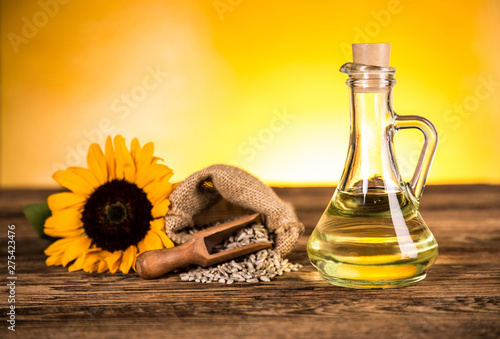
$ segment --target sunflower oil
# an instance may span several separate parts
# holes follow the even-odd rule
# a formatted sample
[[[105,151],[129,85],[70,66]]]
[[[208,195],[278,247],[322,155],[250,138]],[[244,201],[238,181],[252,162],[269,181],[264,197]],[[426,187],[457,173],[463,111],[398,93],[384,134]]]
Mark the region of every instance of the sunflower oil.
[[[354,288],[382,288],[401,287],[413,284],[425,278],[427,271],[436,259],[438,252],[437,243],[420,215],[414,201],[403,191],[389,193],[382,189],[371,189],[366,193],[357,193],[337,191],[309,239],[307,250],[312,264],[317,268],[324,279],[335,285]]]

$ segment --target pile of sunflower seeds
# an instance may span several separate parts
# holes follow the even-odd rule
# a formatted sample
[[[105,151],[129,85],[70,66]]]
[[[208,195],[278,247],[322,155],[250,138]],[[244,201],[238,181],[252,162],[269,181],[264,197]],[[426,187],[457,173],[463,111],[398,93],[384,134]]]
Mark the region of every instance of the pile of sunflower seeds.
[[[180,274],[181,281],[192,281],[204,283],[218,282],[230,284],[234,282],[246,282],[250,283],[269,282],[278,275],[281,275],[286,272],[297,271],[303,265],[290,263],[288,259],[284,259],[275,251],[271,249],[266,249],[241,257],[240,258],[205,268],[199,266],[188,271]],[[262,224],[256,223],[238,231],[227,239],[220,245],[214,247],[213,252],[219,252],[243,246],[254,243],[272,241],[273,240],[268,231]]]

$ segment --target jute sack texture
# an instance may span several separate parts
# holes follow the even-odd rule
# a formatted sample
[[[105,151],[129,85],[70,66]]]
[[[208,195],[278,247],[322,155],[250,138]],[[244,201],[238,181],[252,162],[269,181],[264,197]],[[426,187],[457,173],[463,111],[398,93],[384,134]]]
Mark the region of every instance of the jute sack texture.
[[[274,248],[283,258],[291,251],[304,231],[304,226],[298,219],[291,205],[282,201],[271,188],[249,173],[237,167],[226,165],[213,165],[191,175],[179,184],[170,195],[171,206],[165,218],[166,233],[174,243],[181,244],[189,240],[192,235],[188,232],[196,226],[207,225],[216,222],[222,222],[253,213],[260,213],[268,230],[276,235]]]

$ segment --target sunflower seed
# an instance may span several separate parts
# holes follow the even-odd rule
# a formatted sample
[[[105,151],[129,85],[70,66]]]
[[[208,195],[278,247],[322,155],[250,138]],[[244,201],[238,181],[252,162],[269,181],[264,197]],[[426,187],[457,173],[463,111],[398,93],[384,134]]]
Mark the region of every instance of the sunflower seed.
[[[267,237],[267,234],[264,232],[259,230],[255,230],[255,233],[256,237]]]
[[[235,268],[236,268],[241,271],[243,269],[242,266],[234,261],[231,261],[231,265]]]
[[[253,278],[253,275],[246,273],[248,274],[243,273],[242,275],[245,279],[249,279]]]
[[[255,271],[255,269],[252,263],[250,261],[248,264],[247,262],[248,271],[251,272]]]
[[[235,273],[231,275],[231,278],[236,279],[242,279],[243,277],[242,275],[238,273]]]
[[[205,268],[197,267],[180,274],[181,281],[192,281],[206,283],[216,282],[230,284],[237,282],[257,283],[260,281],[268,282],[278,275],[282,275],[285,272],[297,271],[303,265],[290,263],[287,259],[283,259],[276,251],[269,249],[265,249],[256,253],[244,256],[238,259]],[[269,233],[267,229],[261,224],[254,224],[249,227],[238,231],[236,234],[232,235],[221,244],[213,248],[214,253],[244,246],[248,244],[268,241],[273,242],[274,235]],[[189,231],[192,234],[196,232],[196,228]]]
[[[263,250],[264,251],[260,251],[258,254],[259,261],[260,260],[265,260],[267,257],[268,252]]]

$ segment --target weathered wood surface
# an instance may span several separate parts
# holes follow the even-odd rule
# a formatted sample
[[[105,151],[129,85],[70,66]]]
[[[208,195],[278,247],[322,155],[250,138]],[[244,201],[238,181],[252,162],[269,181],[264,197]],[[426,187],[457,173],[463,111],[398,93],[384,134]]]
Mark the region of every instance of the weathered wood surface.
[[[293,204],[307,229],[296,248],[289,256],[289,260],[305,265],[299,272],[288,273],[268,283],[203,284],[183,282],[174,274],[162,279],[145,281],[136,275],[71,273],[60,267],[45,267],[43,251],[49,243],[37,237],[21,213],[22,204],[44,200],[50,191],[6,190],[0,192],[1,248],[3,282],[7,282],[7,225],[16,224],[16,335],[25,338],[122,337],[139,338],[240,338],[244,337],[293,338],[500,338],[500,186],[427,186],[421,205],[422,215],[439,242],[440,254],[426,279],[414,286],[389,290],[353,290],[332,286],[322,280],[308,261],[305,249],[307,239],[333,192],[333,188],[276,188],[279,195]],[[6,320],[8,290],[4,283],[1,292],[1,337],[11,336]]]

